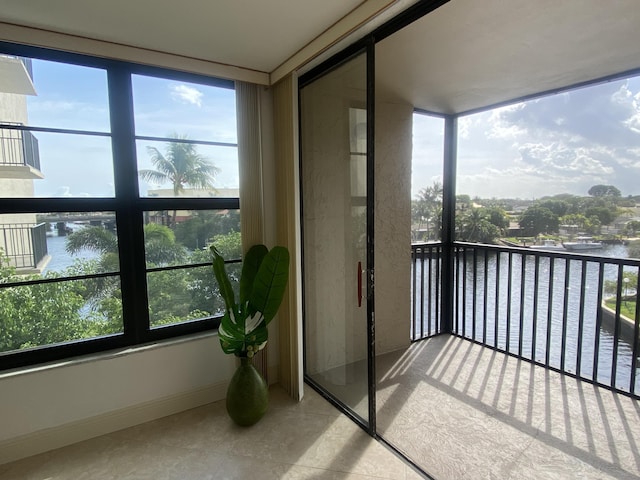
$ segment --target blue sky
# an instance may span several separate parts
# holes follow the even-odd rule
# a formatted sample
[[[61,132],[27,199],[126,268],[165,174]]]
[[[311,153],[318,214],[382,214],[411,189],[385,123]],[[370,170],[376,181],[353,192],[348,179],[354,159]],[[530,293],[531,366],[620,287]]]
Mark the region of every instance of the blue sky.
[[[624,196],[640,194],[640,77],[610,82],[508,106],[460,118],[458,136],[457,193],[485,198],[500,197],[530,199],[561,193],[586,195],[589,188],[596,184],[611,184],[619,188]],[[414,159],[412,197],[422,188],[442,179],[442,165],[437,160],[442,157],[443,124],[441,119],[415,116],[414,124]]]
[[[626,195],[640,193],[640,79],[636,77],[576,90],[459,118],[458,175],[457,193],[485,198],[506,197],[531,199],[561,193],[585,195],[590,186],[601,183],[615,185]],[[172,133],[187,134],[188,138],[232,143],[236,141],[235,101],[233,91],[207,86],[134,75],[133,81],[136,134],[150,136],[167,136]],[[106,73],[102,70],[34,60],[34,81],[38,96],[28,98],[29,124],[35,126],[109,132],[109,120]],[[113,174],[110,138],[38,133],[42,169],[46,179],[34,181],[36,196],[113,196]],[[442,179],[442,160],[443,123],[441,119],[416,115],[414,121],[414,155],[412,197],[422,188]],[[238,188],[237,152],[234,148],[202,146],[197,150],[222,170],[215,183],[218,188]],[[146,146],[153,145],[161,149],[164,145],[140,140],[137,146],[139,168],[152,168]],[[171,185],[148,185],[143,182],[140,190],[145,195],[148,188],[169,188]]]
[[[141,76],[133,76],[135,131],[138,135],[166,137],[173,133],[186,134],[190,139],[236,143],[235,99],[233,90]],[[98,69],[34,60],[33,65],[35,89],[39,95],[27,98],[29,121],[32,126],[104,132],[110,131],[106,72]],[[58,134],[35,132],[39,142],[41,166],[45,179],[33,181],[36,196],[114,196],[111,143],[108,137]],[[200,146],[197,150],[221,169],[214,185],[220,188],[238,188],[237,152],[235,148]],[[152,145],[163,151],[165,144],[140,140],[137,145],[138,164],[141,169],[152,168],[146,146]],[[150,185],[140,182],[141,194],[146,194],[148,188],[169,188],[171,185]]]

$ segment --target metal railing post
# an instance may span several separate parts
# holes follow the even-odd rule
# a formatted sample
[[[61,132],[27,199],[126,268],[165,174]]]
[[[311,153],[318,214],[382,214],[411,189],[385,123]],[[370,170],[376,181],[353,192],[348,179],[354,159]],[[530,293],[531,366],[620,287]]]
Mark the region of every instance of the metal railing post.
[[[453,313],[455,284],[453,256],[455,231],[455,211],[456,193],[455,189],[457,146],[457,117],[449,115],[445,117],[444,142],[443,191],[442,226],[442,243],[441,306],[441,333],[451,333],[453,324]]]

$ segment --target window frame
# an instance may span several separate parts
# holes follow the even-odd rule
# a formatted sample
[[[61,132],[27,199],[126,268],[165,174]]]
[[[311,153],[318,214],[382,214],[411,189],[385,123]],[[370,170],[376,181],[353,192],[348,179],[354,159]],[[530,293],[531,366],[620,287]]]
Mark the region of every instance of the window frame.
[[[0,54],[12,55],[102,69],[106,72],[109,110],[110,133],[43,127],[20,126],[16,130],[107,136],[111,138],[114,185],[114,197],[56,197],[0,198],[0,213],[80,212],[101,211],[114,211],[116,216],[120,269],[118,274],[121,284],[123,323],[123,333],[40,346],[33,348],[0,352],[0,371],[153,342],[218,328],[221,316],[215,316],[158,327],[150,328],[147,293],[147,270],[144,240],[144,211],[153,210],[240,210],[239,197],[218,197],[200,198],[178,197],[140,197],[137,167],[136,140],[150,138],[146,136],[136,137],[134,118],[132,75],[142,75],[236,90],[233,81],[151,66],[0,41]],[[186,268],[203,267],[209,263],[184,265]],[[231,259],[226,263],[237,263],[241,259]],[[203,141],[195,143],[211,144],[220,143]],[[161,137],[153,138],[162,141],[171,140]],[[237,143],[223,145],[237,148]]]

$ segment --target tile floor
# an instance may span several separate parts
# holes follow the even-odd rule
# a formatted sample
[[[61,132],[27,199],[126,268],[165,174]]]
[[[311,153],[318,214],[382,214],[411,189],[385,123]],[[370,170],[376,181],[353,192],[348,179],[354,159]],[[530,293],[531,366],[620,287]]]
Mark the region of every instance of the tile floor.
[[[456,337],[443,335],[411,345],[407,350],[378,357],[377,427],[380,434],[438,480],[512,479],[517,480],[567,480],[640,479],[640,401],[546,369]]]
[[[411,345],[408,349],[379,357],[376,364],[378,377],[377,414],[378,432],[438,480],[511,479],[515,480],[618,479],[640,480],[640,401],[533,365],[455,337],[441,336]],[[0,466],[1,480],[121,479],[417,479],[422,477],[384,446],[370,437],[310,388],[305,387],[305,400],[296,404],[279,387],[272,389],[270,411],[257,425],[246,429],[234,426],[227,416],[222,401],[13,463]],[[367,401],[360,388],[344,384],[337,390],[352,406]]]
[[[248,428],[237,427],[228,419],[223,402],[219,402],[18,461],[0,466],[0,480],[29,480],[180,479],[342,479],[356,480],[377,479],[414,480],[423,478],[382,444],[374,440],[307,386],[304,401],[295,403],[278,386],[271,389],[270,409],[260,423]]]

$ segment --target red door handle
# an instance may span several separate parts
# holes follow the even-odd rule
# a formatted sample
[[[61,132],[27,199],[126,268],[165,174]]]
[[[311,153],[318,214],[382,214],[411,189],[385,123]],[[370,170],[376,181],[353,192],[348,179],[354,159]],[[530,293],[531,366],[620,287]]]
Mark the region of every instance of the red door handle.
[[[361,307],[362,303],[362,263],[358,261],[357,275],[357,279],[358,301],[358,307]]]

